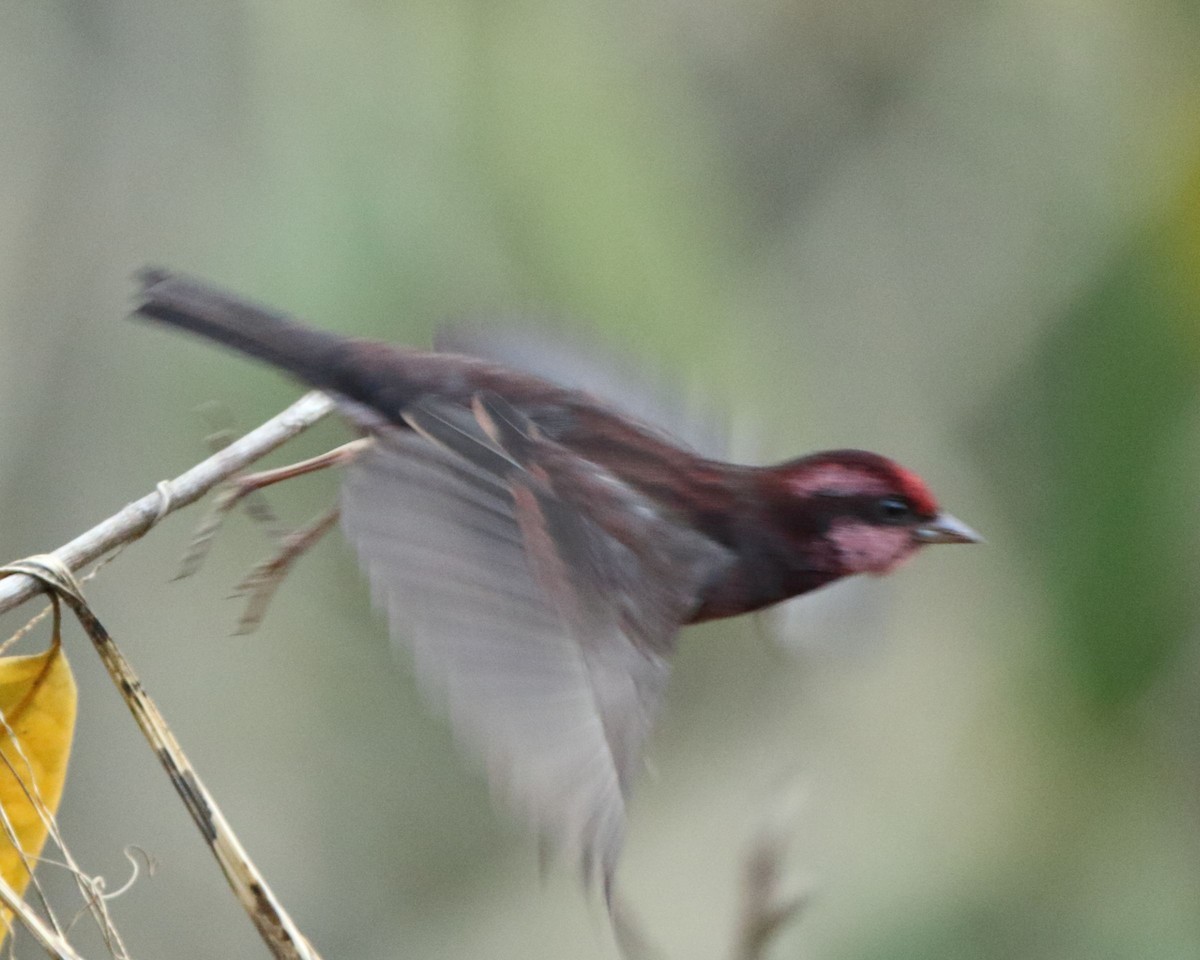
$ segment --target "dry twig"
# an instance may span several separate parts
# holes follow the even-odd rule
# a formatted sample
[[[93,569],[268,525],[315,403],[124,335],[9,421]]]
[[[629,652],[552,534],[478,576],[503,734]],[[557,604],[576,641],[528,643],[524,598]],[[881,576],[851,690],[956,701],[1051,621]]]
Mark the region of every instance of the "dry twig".
[[[797,918],[809,901],[810,895],[807,889],[796,887],[793,879],[787,875],[791,836],[804,795],[797,781],[783,787],[767,816],[753,838],[743,864],[742,907],[735,935],[733,960],[764,960],[768,949],[782,929]]]
[[[159,488],[127,506],[119,512],[53,552],[53,556],[73,572],[124,544],[141,537],[166,515],[197,500],[218,484],[228,479],[320,420],[334,409],[333,401],[322,392],[309,393],[278,415],[171,481],[164,481]],[[12,609],[40,592],[41,586],[29,576],[12,576],[0,582],[0,614]]]
[[[319,955],[295,924],[249,858],[216,803],[195,772],[171,730],[110,635],[90,609],[74,576],[53,556],[42,555],[0,567],[0,576],[26,575],[40,581],[52,594],[55,613],[55,637],[59,635],[58,603],[65,603],[75,614],[94,645],[123,699],[146,737],[217,860],[230,885],[276,960],[320,960]],[[27,909],[14,910],[38,940],[65,960],[75,955],[61,952],[62,938]],[[0,885],[0,900],[6,900],[7,892]],[[46,937],[57,937],[52,946]]]
[[[280,958],[314,958],[318,955],[294,925],[247,857],[213,800],[194,773],[170,731],[108,635],[89,610],[71,573],[92,561],[110,559],[114,551],[145,534],[166,515],[189,504],[326,416],[335,407],[332,400],[320,392],[311,392],[277,416],[174,479],[159,483],[156,489],[47,556],[9,565],[0,584],[0,614],[12,609],[49,586],[79,616],[137,720],[182,795],[232,886],[274,954]],[[78,957],[59,933],[42,922],[7,886],[0,881],[0,903],[10,907],[47,951],[65,960]]]

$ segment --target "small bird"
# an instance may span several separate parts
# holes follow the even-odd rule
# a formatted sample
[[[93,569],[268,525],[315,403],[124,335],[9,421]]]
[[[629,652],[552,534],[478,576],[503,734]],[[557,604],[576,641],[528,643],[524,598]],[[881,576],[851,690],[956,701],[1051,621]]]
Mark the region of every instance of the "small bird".
[[[430,352],[323,332],[199,281],[157,269],[146,269],[137,314],[214,340],[280,368],[335,397],[348,419],[375,441],[348,468],[342,491],[342,523],[396,636],[412,648],[421,681],[447,708],[457,736],[486,759],[494,791],[526,817],[541,837],[577,859],[587,881],[599,879],[608,894],[622,844],[627,804],[646,738],[663,698],[670,658],[681,626],[755,611],[854,574],[887,574],[927,544],[979,542],[978,534],[942,510],[921,478],[885,457],[856,449],[821,452],[769,466],[745,466],[706,458],[606,398],[464,353]]]

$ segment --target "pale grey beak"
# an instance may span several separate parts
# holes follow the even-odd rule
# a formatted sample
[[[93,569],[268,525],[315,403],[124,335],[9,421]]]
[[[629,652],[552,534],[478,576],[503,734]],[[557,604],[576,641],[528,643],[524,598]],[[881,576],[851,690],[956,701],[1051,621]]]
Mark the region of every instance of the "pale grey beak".
[[[944,543],[981,543],[985,541],[981,535],[958,519],[946,513],[941,513],[932,520],[917,527],[915,531],[915,538],[925,544]]]

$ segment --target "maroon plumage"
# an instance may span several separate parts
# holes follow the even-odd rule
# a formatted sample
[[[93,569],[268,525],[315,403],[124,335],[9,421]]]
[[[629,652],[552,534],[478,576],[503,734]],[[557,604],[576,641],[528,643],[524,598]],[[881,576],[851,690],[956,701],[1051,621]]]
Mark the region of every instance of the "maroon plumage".
[[[377,440],[350,468],[343,489],[343,523],[396,634],[414,649],[419,674],[432,694],[446,701],[458,735],[487,758],[495,788],[527,815],[540,833],[580,855],[586,873],[610,881],[622,841],[626,798],[667,678],[667,661],[680,625],[753,611],[855,573],[887,573],[928,543],[977,541],[973,531],[943,513],[920,478],[884,457],[857,450],[823,452],[769,467],[741,466],[702,456],[605,398],[507,366],[461,353],[427,352],[322,332],[199,282],[159,271],[146,271],[138,314],[211,338],[279,367],[338,398],[347,417]]]

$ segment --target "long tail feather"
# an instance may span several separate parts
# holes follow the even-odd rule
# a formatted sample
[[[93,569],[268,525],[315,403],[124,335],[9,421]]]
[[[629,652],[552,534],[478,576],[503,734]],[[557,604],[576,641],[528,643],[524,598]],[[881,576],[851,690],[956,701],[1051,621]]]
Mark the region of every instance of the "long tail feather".
[[[187,330],[284,369],[315,386],[328,386],[330,371],[337,369],[337,358],[346,350],[347,338],[306,326],[284,315],[198,280],[157,268],[145,268],[136,276],[142,285],[136,315]]]

